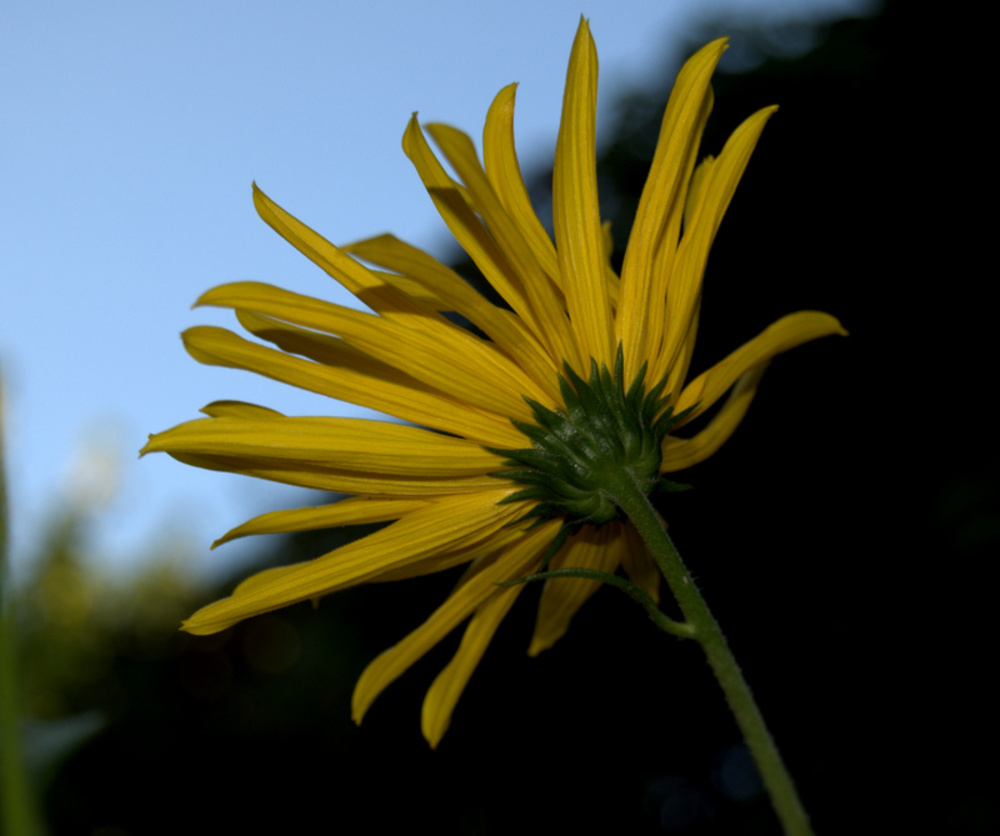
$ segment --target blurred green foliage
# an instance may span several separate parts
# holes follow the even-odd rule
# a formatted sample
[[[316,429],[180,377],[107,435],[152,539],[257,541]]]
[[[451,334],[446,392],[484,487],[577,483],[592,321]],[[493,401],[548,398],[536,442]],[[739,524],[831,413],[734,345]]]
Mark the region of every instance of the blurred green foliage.
[[[124,577],[115,577],[88,553],[86,533],[86,511],[69,509],[45,526],[44,539],[30,565],[30,573],[18,591],[18,620],[24,658],[30,661],[23,673],[25,707],[29,715],[40,720],[66,717],[86,710],[105,710],[121,701],[115,662],[123,655],[155,661],[175,652],[177,623],[195,606],[202,592],[195,587],[177,557],[158,553],[155,543],[148,558],[136,561],[134,570]]]

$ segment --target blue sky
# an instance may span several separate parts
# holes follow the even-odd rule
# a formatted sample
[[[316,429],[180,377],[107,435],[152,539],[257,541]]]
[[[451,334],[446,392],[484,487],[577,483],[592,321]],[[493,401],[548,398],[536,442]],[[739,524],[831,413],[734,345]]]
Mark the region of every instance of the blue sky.
[[[208,554],[210,540],[258,512],[309,503],[303,491],[188,468],[163,455],[135,458],[147,434],[197,416],[197,409],[214,399],[231,398],[261,403],[291,414],[361,414],[351,407],[240,372],[200,366],[183,351],[178,334],[194,324],[232,324],[224,312],[189,307],[203,290],[226,281],[252,278],[346,304],[351,298],[257,219],[250,200],[250,181],[337,244],[389,230],[439,255],[448,252],[444,228],[399,146],[404,126],[415,109],[425,121],[447,121],[478,138],[489,103],[500,87],[518,80],[516,131],[524,169],[551,159],[569,50],[581,11],[589,18],[600,54],[602,100],[661,67],[671,48],[698,20],[723,14],[779,20],[790,14],[829,17],[870,7],[865,0],[516,0],[490,4],[456,0],[371,0],[367,4],[300,0],[267,3],[250,0],[58,3],[21,1],[0,5],[0,283],[0,372],[3,376],[15,560],[25,560],[55,510],[71,502],[89,502],[97,510],[91,548],[104,567],[125,570],[169,541],[189,544],[203,570],[230,565],[254,547],[238,543]]]

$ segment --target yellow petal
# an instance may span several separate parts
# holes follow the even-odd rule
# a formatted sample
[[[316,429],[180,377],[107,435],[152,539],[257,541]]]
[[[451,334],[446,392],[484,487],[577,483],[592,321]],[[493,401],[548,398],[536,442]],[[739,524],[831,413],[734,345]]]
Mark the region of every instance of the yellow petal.
[[[703,131],[711,106],[710,78],[727,43],[724,38],[706,45],[687,61],[678,76],[663,117],[653,162],[643,189],[622,267],[622,292],[617,323],[617,339],[623,344],[626,379],[631,380],[644,362],[651,360],[650,348],[658,348],[665,328],[663,317],[673,251],[676,247],[685,201],[685,194]],[[660,246],[668,256],[654,270],[654,258]]]
[[[483,561],[484,545],[474,541],[424,557],[415,562],[387,571],[371,581],[380,583],[399,581],[447,570],[463,564],[476,564]],[[524,533],[519,526],[511,525],[496,532],[491,536],[487,545],[490,552],[498,553],[521,540]],[[451,497],[431,497],[433,502],[449,502]],[[529,505],[521,505],[519,514],[523,514],[529,509]]]
[[[630,580],[648,594],[655,602],[659,603],[659,593],[661,577],[660,571],[634,527],[629,525],[624,527],[624,534],[625,542],[623,547],[622,566]]]
[[[671,436],[666,437],[662,450],[663,456],[660,469],[663,473],[683,470],[709,458],[727,441],[742,420],[756,393],[759,382],[767,366],[766,362],[744,373],[732,388],[726,401],[708,425],[691,439],[681,439]]]
[[[449,176],[430,148],[414,115],[404,132],[403,149],[413,164],[442,218],[458,242],[482,273],[485,278],[535,335],[540,332],[540,325],[533,318],[534,312],[529,304],[521,278],[502,254],[489,232],[476,215],[457,183]]]
[[[561,288],[561,277],[555,246],[534,210],[522,176],[514,145],[513,118],[516,84],[510,84],[495,97],[488,114],[483,137],[483,154],[486,173],[505,210],[511,215],[532,251],[536,260],[551,281]]]
[[[458,650],[450,662],[435,679],[427,693],[422,707],[421,724],[423,734],[432,749],[436,747],[448,729],[453,711],[469,680],[501,622],[523,589],[522,585],[495,590],[489,598],[478,607],[465,630]]]
[[[415,280],[433,292],[447,308],[459,313],[479,328],[550,394],[554,403],[559,397],[556,375],[562,371],[537,340],[521,319],[509,311],[495,306],[457,274],[426,253],[390,235],[384,235],[349,245],[345,249],[365,260],[402,274]]]
[[[242,309],[341,337],[371,357],[393,366],[445,393],[498,415],[530,420],[531,413],[523,397],[545,398],[545,393],[520,369],[493,346],[464,330],[449,324],[435,329],[412,329],[404,323],[339,306],[257,282],[237,282],[216,287],[203,294],[197,304]]]
[[[427,285],[408,276],[379,270],[370,270],[373,274],[377,276],[385,283],[399,290],[410,298],[425,304],[438,313],[445,313],[455,311],[454,307],[450,306],[440,295]]]
[[[809,341],[828,335],[839,334],[843,336],[848,335],[836,318],[822,312],[802,311],[781,318],[727,357],[686,385],[677,402],[675,410],[679,412],[694,406],[693,411],[676,426],[682,426],[695,418],[709,408],[748,370],[761,364],[765,364],[776,355]]]
[[[539,605],[537,619],[528,654],[534,656],[547,649],[566,633],[573,617],[586,600],[596,592],[602,584],[588,579],[566,578],[552,578],[545,581]],[[614,574],[623,556],[624,537],[622,524],[612,523],[598,529],[588,526],[569,539],[550,563],[550,569],[589,569]]]
[[[385,651],[369,664],[356,684],[352,705],[353,718],[359,723],[375,698],[392,682],[487,600],[498,593],[497,583],[515,579],[529,573],[531,566],[541,559],[544,550],[555,536],[560,524],[554,521],[526,532],[512,545],[480,562],[477,568],[424,623],[393,647]]]
[[[318,470],[329,468],[366,474],[429,478],[481,475],[499,470],[504,460],[476,443],[411,426],[363,419],[330,417],[276,417],[265,420],[221,417],[193,420],[151,437],[142,453],[159,451],[195,455],[209,455],[245,461],[251,466],[258,462],[296,467],[304,464]]]
[[[430,499],[407,499],[358,496],[345,498],[331,504],[288,510],[273,511],[256,517],[232,529],[214,542],[212,548],[235,539],[252,535],[296,532],[396,520],[431,503]]]
[[[578,357],[565,357],[585,378],[589,374],[590,358],[612,369],[614,336],[610,304],[606,287],[602,242],[603,238],[597,192],[595,127],[597,87],[597,54],[586,20],[581,19],[570,57],[553,173],[553,215],[556,245],[570,319],[579,349]]]
[[[534,336],[547,347],[553,360],[569,356],[575,351],[567,319],[555,287],[536,260],[520,231],[503,208],[481,166],[472,141],[466,134],[448,126],[432,124],[427,129],[467,188],[473,207],[483,220],[505,259],[521,279],[525,297],[532,313],[531,321],[539,324]]]
[[[274,343],[284,350],[279,351],[247,341],[226,330],[212,326],[198,326],[183,333],[184,345],[194,358],[205,364],[243,369],[313,392],[373,409],[401,419],[467,438],[489,446],[506,447],[523,443],[523,438],[504,417],[477,409],[435,389],[353,348],[341,339],[295,328],[265,317],[239,312],[240,321],[257,335]],[[305,355],[320,362],[311,362],[286,352]]]
[[[687,325],[687,331],[677,354],[669,371],[667,390],[670,394],[671,404],[675,405],[686,380],[695,347],[699,321],[701,303],[699,299]],[[648,380],[662,380],[667,373],[667,369],[659,363],[665,360],[665,355],[661,352],[654,360],[649,370]]]
[[[418,329],[429,323],[440,325],[448,322],[429,306],[409,297],[392,286],[279,206],[254,184],[253,189],[254,203],[261,218],[292,245],[339,282],[367,306],[381,315],[388,317],[395,315],[405,319],[411,326]]]
[[[604,221],[602,225],[602,246],[605,262],[605,275],[606,287],[613,312],[617,309],[620,293],[620,280],[612,265],[612,260],[614,253],[614,241],[610,221]]]
[[[491,535],[515,519],[520,509],[515,505],[497,505],[510,492],[509,488],[453,497],[446,502],[437,502],[413,512],[385,528],[308,562],[265,571],[242,582],[230,597],[215,602],[197,611],[182,627],[189,633],[204,635],[221,631],[244,619],[372,580],[382,574],[447,549],[475,543],[488,542]]]
[[[426,496],[431,497],[487,491],[496,486],[498,480],[488,475],[437,479],[382,475],[368,472],[343,470],[331,467],[318,467],[310,463],[294,463],[189,453],[176,450],[167,450],[168,454],[180,462],[204,469],[234,473],[300,487],[345,494],[402,497]]]
[[[680,243],[667,297],[667,322],[671,324],[665,333],[663,352],[667,370],[671,368],[679,352],[700,297],[702,280],[709,251],[719,226],[766,122],[777,108],[769,107],[759,111],[743,122],[730,137],[722,151],[704,176],[704,181],[699,188],[700,199],[691,211],[691,218]]]
[[[475,538],[466,538],[451,546],[445,545],[441,550],[428,553],[411,561],[406,561],[386,569],[373,577],[366,579],[365,583],[393,583],[449,570],[464,564],[478,565],[491,560],[490,555],[499,554],[522,539],[524,534],[521,528],[513,525],[508,525],[492,532],[486,544]],[[258,588],[262,589],[273,583],[280,581],[290,573],[307,564],[307,561],[295,564],[263,570],[244,580],[239,587],[241,593]],[[450,503],[454,496],[430,497],[432,503]],[[325,557],[332,559],[336,551]],[[397,501],[388,497],[387,502]]]
[[[278,417],[285,417],[282,413],[269,408],[249,403],[231,400],[219,400],[211,403],[202,408],[201,412],[211,417],[230,417],[256,419],[262,419]]]

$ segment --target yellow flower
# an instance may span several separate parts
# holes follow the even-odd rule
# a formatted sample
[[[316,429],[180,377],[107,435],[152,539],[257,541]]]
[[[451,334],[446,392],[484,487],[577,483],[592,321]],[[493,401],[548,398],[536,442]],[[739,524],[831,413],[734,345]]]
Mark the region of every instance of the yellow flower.
[[[203,363],[240,368],[395,416],[408,424],[334,417],[289,417],[260,406],[222,400],[204,408],[207,417],[152,436],[143,452],[164,451],[188,463],[352,496],[330,505],[264,514],[227,533],[219,543],[247,535],[392,521],[379,531],[308,562],[263,571],[238,585],[232,596],[199,609],[183,627],[193,634],[213,634],[245,618],[365,582],[402,579],[469,564],[457,587],[425,623],[369,664],[356,686],[353,709],[358,722],[379,693],[448,633],[467,621],[459,650],[430,688],[423,706],[422,731],[433,746],[442,738],[464,686],[522,586],[498,585],[537,571],[560,534],[569,534],[548,565],[613,572],[621,566],[632,581],[656,598],[659,572],[627,520],[594,516],[563,519],[520,479],[507,452],[539,447],[532,436],[541,422],[573,411],[567,400],[596,370],[617,368],[615,387],[639,379],[638,399],[662,418],[667,394],[674,413],[655,440],[655,477],[689,467],[712,455],[740,424],[771,357],[806,341],[844,331],[832,316],[808,311],[786,316],[699,376],[687,380],[700,306],[700,286],[710,245],[772,107],[760,110],[737,128],[718,157],[696,162],[699,141],[713,101],[709,80],[726,42],[710,42],[683,66],[670,99],[619,277],[610,267],[610,242],[599,215],[595,163],[596,50],[586,21],[581,21],[570,58],[554,170],[554,244],[532,209],[515,154],[513,131],[514,84],[500,91],[486,117],[482,164],[468,135],[441,124],[426,127],[460,181],[453,179],[435,156],[414,116],[402,144],[449,229],[505,303],[497,306],[429,255],[389,235],[337,248],[254,188],[254,202],[263,220],[354,294],[374,313],[350,309],[251,281],[222,285],[203,294],[198,304],[233,308],[242,326],[273,349],[216,327],[195,327],[183,335],[188,352]],[[553,645],[597,584],[580,578],[546,580],[529,654]],[[709,424],[688,439],[672,434],[728,394]],[[449,311],[463,316],[483,337],[445,318]],[[532,526],[523,518],[546,507]]]

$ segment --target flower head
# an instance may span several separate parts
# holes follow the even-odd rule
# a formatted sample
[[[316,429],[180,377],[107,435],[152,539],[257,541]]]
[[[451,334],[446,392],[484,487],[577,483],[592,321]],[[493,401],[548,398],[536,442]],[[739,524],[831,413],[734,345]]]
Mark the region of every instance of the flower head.
[[[602,472],[623,467],[646,487],[715,453],[740,423],[773,356],[816,337],[845,332],[832,316],[805,311],[786,316],[692,380],[687,371],[696,336],[704,265],[717,229],[772,107],[757,112],[736,129],[717,158],[695,159],[712,102],[710,78],[726,42],[712,41],[685,63],[672,92],[619,277],[612,269],[598,207],[595,162],[597,55],[586,21],[581,21],[570,58],[553,175],[554,243],[531,207],[513,143],[514,85],[499,92],[486,117],[482,163],[469,136],[443,124],[425,127],[458,177],[449,176],[413,117],[402,144],[451,232],[504,302],[496,305],[427,254],[389,234],[337,248],[254,188],[254,203],[265,222],[374,311],[361,312],[252,281],[222,285],[203,294],[198,304],[232,308],[243,327],[270,347],[216,327],[196,327],[183,334],[187,350],[202,363],[240,368],[386,413],[407,423],[328,417],[288,417],[265,407],[229,401],[211,403],[205,417],[152,436],[142,452],[165,451],[183,462],[352,496],[332,504],[264,514],[230,531],[218,543],[244,536],[389,521],[383,529],[310,561],[263,571],[240,584],[232,595],[196,611],[183,628],[196,635],[218,632],[245,618],[365,582],[404,579],[467,564],[459,584],[426,622],[367,666],[354,691],[354,716],[359,721],[376,696],[445,635],[466,622],[459,650],[426,694],[421,725],[432,746],[446,731],[454,705],[499,624],[524,587],[500,585],[549,565],[615,573],[619,568],[655,599],[659,575],[634,531],[601,492]],[[597,585],[579,578],[547,580],[529,653],[536,654],[558,640]],[[706,427],[688,438],[674,433],[729,394]],[[459,313],[476,331],[457,326],[445,313]]]

